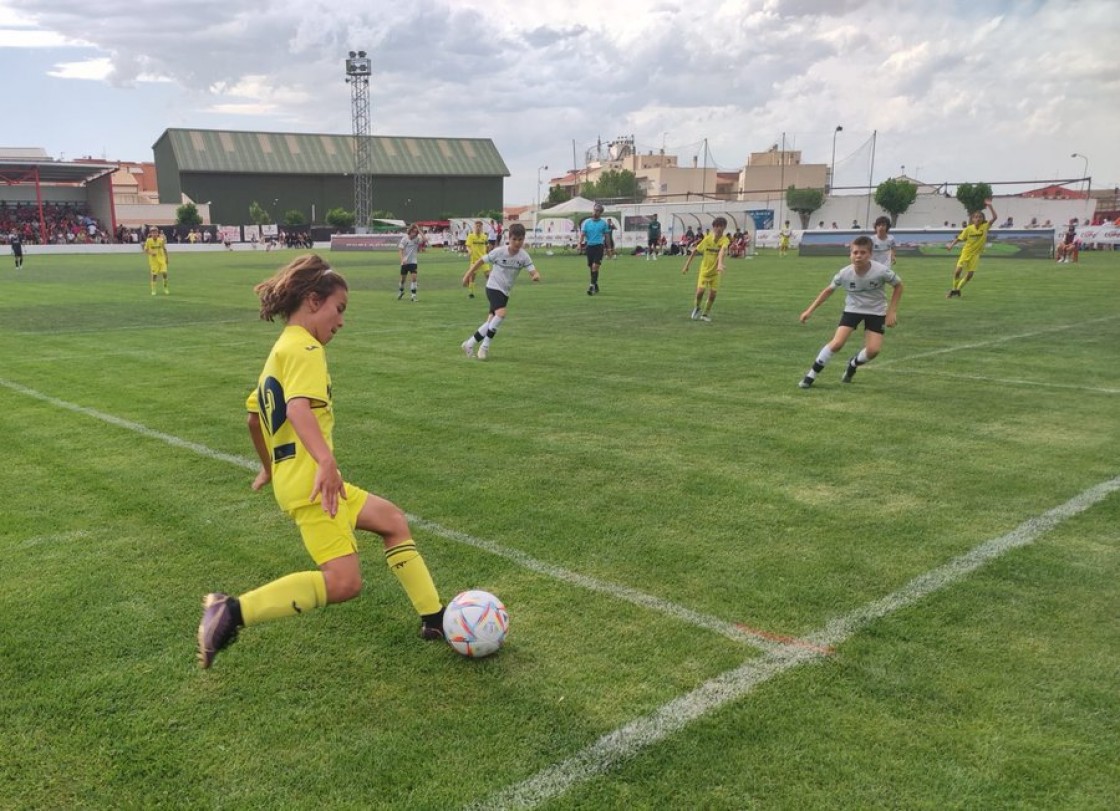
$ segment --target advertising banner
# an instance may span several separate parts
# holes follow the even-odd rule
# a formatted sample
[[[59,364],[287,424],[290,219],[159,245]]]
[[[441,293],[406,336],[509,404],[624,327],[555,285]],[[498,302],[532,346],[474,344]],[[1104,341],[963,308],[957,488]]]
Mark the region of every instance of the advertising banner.
[[[983,254],[984,258],[1051,258],[1055,241],[1055,230],[1051,229],[993,229],[989,231],[988,244]],[[961,229],[926,229],[914,230],[898,229],[890,231],[896,242],[895,251],[897,258],[930,257],[942,258],[959,254],[962,245],[958,242],[951,254],[944,249],[959,233]],[[846,230],[826,230],[822,231],[804,231],[800,238],[799,255],[812,256],[847,256],[851,239],[861,234],[868,235],[868,231]]]
[[[403,234],[397,233],[371,233],[367,234],[332,234],[330,249],[334,251],[394,251],[398,249]]]

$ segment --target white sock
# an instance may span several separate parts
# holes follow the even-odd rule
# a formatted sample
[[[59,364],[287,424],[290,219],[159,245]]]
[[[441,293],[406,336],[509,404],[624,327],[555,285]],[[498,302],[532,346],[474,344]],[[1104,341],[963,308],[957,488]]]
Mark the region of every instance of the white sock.
[[[822,366],[826,364],[834,354],[827,344],[825,345],[818,354],[816,362]]]

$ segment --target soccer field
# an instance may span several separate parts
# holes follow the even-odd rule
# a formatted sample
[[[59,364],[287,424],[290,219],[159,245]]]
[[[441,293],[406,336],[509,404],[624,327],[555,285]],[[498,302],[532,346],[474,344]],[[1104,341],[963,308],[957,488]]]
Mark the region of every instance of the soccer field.
[[[326,254],[352,287],[345,327],[327,347],[337,422],[334,447],[346,480],[390,498],[410,514],[415,537],[445,601],[466,588],[486,588],[505,600],[512,622],[505,649],[477,662],[416,638],[417,619],[372,536],[360,536],[366,590],[358,600],[249,629],[204,672],[195,663],[195,630],[206,591],[242,592],[313,564],[270,494],[249,490],[256,464],[242,407],[280,327],[259,321],[253,287],[295,252],[174,253],[170,296],[150,296],[143,256],[29,256],[22,271],[0,262],[0,389],[6,501],[0,520],[0,808],[853,808],[1113,808],[1120,786],[1120,366],[1120,253],[1082,253],[1080,265],[987,258],[960,300],[946,300],[952,259],[912,259],[896,266],[907,287],[882,354],[846,385],[838,382],[856,337],[807,392],[795,385],[833,331],[843,303],[836,294],[803,326],[797,318],[844,260],[763,255],[730,263],[710,324],[688,320],[696,271],[681,276],[683,260],[624,257],[604,264],[600,296],[587,297],[583,258],[535,255],[542,283],[521,276],[487,362],[466,359],[458,346],[483,320],[487,305],[458,286],[466,259],[437,251],[421,254],[419,302],[397,301],[396,254]]]

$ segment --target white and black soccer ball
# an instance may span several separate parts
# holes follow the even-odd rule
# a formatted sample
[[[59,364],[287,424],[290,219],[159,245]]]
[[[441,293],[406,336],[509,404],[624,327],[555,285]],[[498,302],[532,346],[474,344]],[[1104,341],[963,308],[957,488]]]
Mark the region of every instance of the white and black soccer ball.
[[[499,650],[507,635],[509,624],[508,612],[501,600],[491,593],[483,590],[469,590],[459,594],[447,605],[444,613],[443,624],[446,641],[459,653],[468,657],[479,658],[491,655]]]

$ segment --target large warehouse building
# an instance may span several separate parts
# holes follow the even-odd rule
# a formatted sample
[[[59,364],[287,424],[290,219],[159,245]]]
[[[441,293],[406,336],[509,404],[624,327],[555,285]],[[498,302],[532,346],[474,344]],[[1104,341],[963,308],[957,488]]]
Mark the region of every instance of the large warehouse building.
[[[249,206],[255,201],[280,223],[286,211],[300,210],[310,223],[322,223],[328,210],[336,207],[354,211],[354,135],[276,133],[187,129],[167,129],[153,146],[161,203],[179,203],[184,195],[197,203],[209,203],[212,222],[230,225],[249,223]],[[485,210],[501,210],[503,203],[503,181],[510,173],[491,139],[431,138],[371,136],[372,210],[389,212],[393,217],[410,221],[472,215]]]

